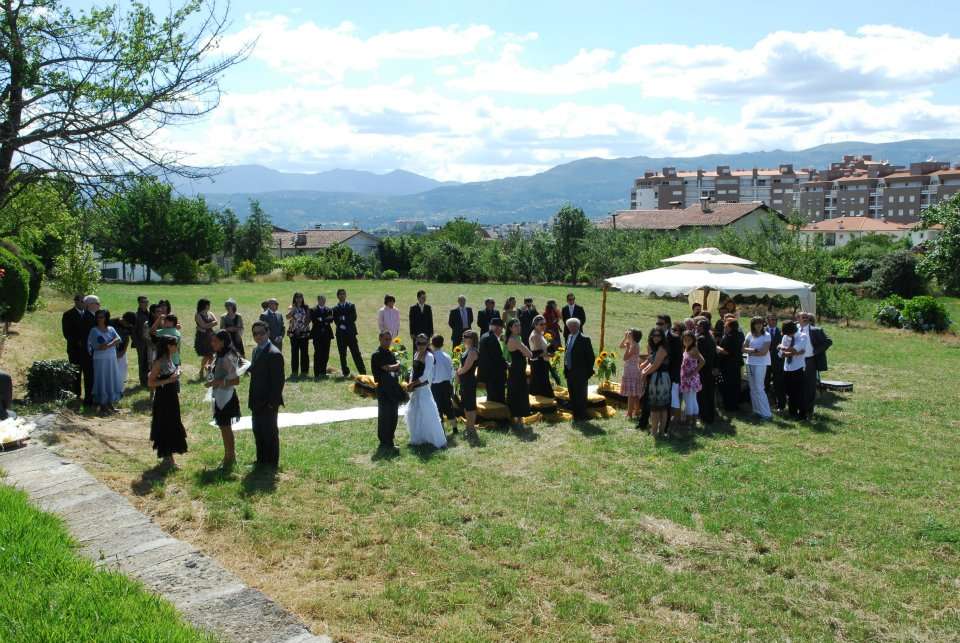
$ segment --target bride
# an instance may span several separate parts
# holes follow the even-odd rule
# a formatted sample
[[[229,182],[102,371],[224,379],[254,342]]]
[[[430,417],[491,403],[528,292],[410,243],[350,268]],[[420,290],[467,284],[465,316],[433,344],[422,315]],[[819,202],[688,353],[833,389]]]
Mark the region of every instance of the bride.
[[[430,386],[434,369],[434,357],[428,347],[428,338],[421,334],[416,337],[413,365],[408,388],[410,400],[405,417],[409,432],[411,445],[430,444],[437,448],[444,448],[447,444],[438,409],[432,395]]]

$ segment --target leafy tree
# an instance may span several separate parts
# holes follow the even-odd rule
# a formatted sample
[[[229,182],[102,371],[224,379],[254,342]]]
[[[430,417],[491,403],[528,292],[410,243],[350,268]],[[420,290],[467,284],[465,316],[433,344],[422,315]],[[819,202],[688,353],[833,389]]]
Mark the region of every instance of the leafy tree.
[[[395,270],[399,276],[405,277],[409,275],[416,255],[419,251],[421,243],[417,237],[404,235],[400,236],[383,238],[378,245],[378,253],[384,270]]]
[[[562,207],[555,216],[553,220],[552,231],[556,245],[556,261],[564,270],[571,283],[577,283],[584,260],[584,242],[591,225],[583,211],[568,204]]]
[[[245,261],[250,261],[256,266],[258,274],[266,274],[272,271],[275,263],[271,252],[273,244],[273,227],[270,217],[262,208],[258,200],[250,200],[250,212],[246,220],[238,229],[235,240],[235,262],[239,264]]]
[[[14,239],[21,248],[40,257],[45,269],[52,267],[53,257],[57,255],[67,232],[76,228],[78,223],[69,194],[70,186],[61,181],[47,179],[26,186],[13,198],[9,199],[5,205],[0,206],[0,236]]]
[[[476,258],[477,251],[475,246],[460,247],[450,241],[442,240],[440,241],[430,241],[424,244],[414,266],[412,273],[416,278],[434,280],[442,282],[454,282],[467,283],[477,281],[479,276]]]
[[[171,6],[167,16],[156,16],[146,2],[135,2],[74,12],[60,0],[6,0],[0,4],[0,206],[25,187],[51,175],[69,176],[81,187],[97,193],[130,170],[201,176],[205,173],[181,166],[177,155],[158,146],[153,135],[166,126],[190,121],[209,112],[219,103],[219,76],[249,55],[250,46],[220,57],[216,49],[227,25],[226,12],[218,10],[214,0],[186,0],[179,6]]]
[[[133,181],[125,191],[101,201],[98,205],[101,223],[95,238],[104,255],[130,264],[148,266],[164,274],[174,274],[188,281],[195,280],[197,260],[207,260],[223,246],[223,232],[217,215],[208,209],[203,198],[173,198],[171,187],[152,177],[143,177]],[[188,266],[189,261],[193,263],[192,278]]]
[[[436,239],[441,240],[448,241],[458,246],[462,247],[477,243],[482,237],[482,229],[479,223],[469,221],[462,217],[457,217],[445,223],[439,231],[434,235]]]
[[[878,296],[883,298],[895,294],[905,298],[910,298],[923,293],[925,289],[924,281],[917,271],[918,265],[917,259],[910,250],[902,250],[885,256],[874,271],[872,279],[874,288]]]
[[[223,238],[222,251],[225,256],[233,256],[236,251],[237,239],[240,223],[238,218],[232,209],[228,207],[216,214],[219,223],[223,231]]]
[[[90,244],[81,240],[78,234],[70,233],[65,240],[63,251],[56,259],[53,274],[55,287],[61,292],[68,295],[79,294],[91,294],[95,292],[100,281],[101,272],[94,255],[93,248]]]
[[[920,261],[919,268],[928,278],[935,278],[940,286],[946,293],[954,295],[960,294],[960,191],[950,198],[922,211],[921,216],[924,226],[940,225],[944,228],[935,239],[927,243],[927,251]]]

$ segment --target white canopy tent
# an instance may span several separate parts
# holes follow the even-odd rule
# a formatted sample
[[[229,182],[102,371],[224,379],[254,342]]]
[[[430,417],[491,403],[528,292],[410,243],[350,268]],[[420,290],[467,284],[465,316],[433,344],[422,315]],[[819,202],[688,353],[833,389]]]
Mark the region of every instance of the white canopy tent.
[[[662,260],[675,265],[607,279],[604,286],[604,295],[608,286],[624,292],[673,297],[686,295],[691,303],[700,302],[706,310],[717,310],[721,293],[731,296],[797,296],[804,310],[814,313],[816,301],[813,285],[763,272],[748,267],[754,263],[746,259],[724,254],[715,248],[701,248],[692,253]],[[601,316],[605,317],[605,297]],[[605,334],[602,330],[601,345]]]

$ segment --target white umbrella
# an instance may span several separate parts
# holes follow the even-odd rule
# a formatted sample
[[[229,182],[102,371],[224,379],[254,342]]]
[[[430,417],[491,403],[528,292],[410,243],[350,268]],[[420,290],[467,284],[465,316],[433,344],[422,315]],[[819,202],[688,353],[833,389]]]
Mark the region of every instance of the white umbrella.
[[[755,262],[721,252],[719,249],[711,247],[706,247],[695,250],[694,252],[661,260],[662,263],[687,263],[710,264],[745,265],[754,265]]]

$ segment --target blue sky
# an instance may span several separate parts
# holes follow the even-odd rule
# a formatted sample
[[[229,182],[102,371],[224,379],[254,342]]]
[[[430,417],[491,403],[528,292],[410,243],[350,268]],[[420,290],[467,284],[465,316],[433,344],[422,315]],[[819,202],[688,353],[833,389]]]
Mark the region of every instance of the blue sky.
[[[401,168],[446,180],[474,180],[533,173],[584,156],[688,155],[779,148],[794,149],[843,140],[883,141],[960,135],[960,3],[934,2],[675,3],[579,2],[317,2],[232,0],[232,29],[222,45],[226,51],[258,38],[252,58],[225,75],[222,105],[200,124],[163,132],[168,144],[191,154],[192,162],[223,164],[256,163],[287,171],[316,171],[340,167],[384,171]]]

